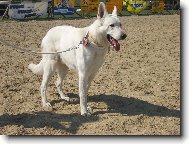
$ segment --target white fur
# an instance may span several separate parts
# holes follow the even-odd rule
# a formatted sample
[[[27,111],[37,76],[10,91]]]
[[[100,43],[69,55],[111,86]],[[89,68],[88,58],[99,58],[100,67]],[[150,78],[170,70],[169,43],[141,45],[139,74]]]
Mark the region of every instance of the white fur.
[[[95,39],[95,43],[85,46],[81,44],[78,49],[59,54],[43,55],[41,62],[37,65],[33,64],[33,63],[29,65],[29,69],[36,74],[43,74],[43,78],[41,86],[41,90],[42,102],[43,106],[50,106],[50,104],[47,100],[46,93],[48,82],[50,78],[56,70],[58,77],[56,84],[57,89],[62,99],[70,100],[63,92],[62,87],[62,82],[68,71],[68,69],[72,69],[78,73],[79,79],[79,93],[80,99],[81,115],[88,115],[87,100],[87,93],[91,82],[104,61],[104,58],[108,51],[109,43],[107,39],[107,34],[111,34],[114,38],[119,39],[123,33],[119,25],[120,22],[117,16],[117,10],[115,6],[112,15],[108,15],[104,3],[100,3],[98,12],[98,19],[94,23],[87,27],[83,28],[77,28],[70,26],[58,26],[50,29],[42,41],[42,52],[55,52],[65,50],[69,48],[77,46],[86,34],[88,31],[90,36],[91,36]],[[109,25],[115,23],[116,26],[113,30]],[[104,47],[102,48],[95,44],[97,43]],[[103,14],[99,15],[103,10]]]

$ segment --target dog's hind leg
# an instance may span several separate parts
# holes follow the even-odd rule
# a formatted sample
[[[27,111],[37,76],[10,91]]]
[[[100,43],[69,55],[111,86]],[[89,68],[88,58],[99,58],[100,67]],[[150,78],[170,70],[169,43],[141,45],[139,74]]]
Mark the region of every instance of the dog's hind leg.
[[[48,60],[50,61],[46,61],[46,63],[44,65],[44,69],[43,78],[41,86],[41,94],[43,107],[47,107],[46,106],[48,107],[52,105],[47,101],[46,93],[48,84],[48,83],[54,72],[55,71],[56,61],[52,60]]]
[[[66,65],[59,63],[58,65],[57,63],[57,67],[56,71],[57,69],[58,78],[55,84],[57,88],[59,95],[60,93],[61,98],[67,101],[69,101],[69,97],[64,94],[63,91],[62,86],[62,82],[68,72],[68,67]]]

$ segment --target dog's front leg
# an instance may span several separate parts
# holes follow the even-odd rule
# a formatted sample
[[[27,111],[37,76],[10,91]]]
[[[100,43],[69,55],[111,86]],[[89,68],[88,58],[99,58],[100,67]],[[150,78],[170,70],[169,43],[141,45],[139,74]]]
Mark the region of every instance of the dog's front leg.
[[[86,116],[88,115],[87,108],[87,92],[88,94],[87,90],[87,86],[88,80],[87,76],[83,75],[84,74],[79,74],[79,93],[80,101],[81,115]]]

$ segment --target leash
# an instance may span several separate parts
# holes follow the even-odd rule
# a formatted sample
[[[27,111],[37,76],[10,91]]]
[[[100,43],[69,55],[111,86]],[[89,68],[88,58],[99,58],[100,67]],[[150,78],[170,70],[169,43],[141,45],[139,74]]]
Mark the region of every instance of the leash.
[[[37,52],[27,48],[21,48],[15,45],[11,44],[0,38],[0,42],[5,45],[6,45],[13,49],[17,50],[17,52],[23,53],[28,52],[26,53],[39,54],[58,54],[70,51],[76,49],[78,49],[81,44],[83,44],[85,46],[89,44],[90,44],[88,39],[89,31],[88,31],[82,40],[83,41],[80,41],[78,45],[73,47],[69,48],[66,50],[55,52]]]

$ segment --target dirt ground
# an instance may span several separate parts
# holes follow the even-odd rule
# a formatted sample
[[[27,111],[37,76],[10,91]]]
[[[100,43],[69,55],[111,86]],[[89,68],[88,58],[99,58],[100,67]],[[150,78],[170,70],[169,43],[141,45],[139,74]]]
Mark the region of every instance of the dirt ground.
[[[91,117],[84,117],[80,116],[80,112],[78,90],[78,76],[71,70],[65,79],[63,89],[71,99],[69,103],[61,99],[56,90],[54,83],[56,75],[51,79],[48,89],[48,98],[53,107],[53,110],[43,110],[39,90],[42,77],[33,74],[27,67],[32,62],[37,63],[41,60],[41,55],[23,54],[11,49],[8,47],[0,44],[0,134],[7,135],[180,135],[180,75],[180,15],[155,16],[139,16],[121,17],[123,28],[127,33],[127,39],[121,42],[121,50],[118,52],[111,50],[107,56],[104,64],[99,71],[93,82],[89,91],[89,104],[93,109]],[[21,47],[27,47],[40,52],[40,44],[43,37],[50,28],[60,25],[70,25],[78,27],[84,27],[89,25],[95,18],[94,19],[70,20],[36,21],[23,22],[9,21],[0,22],[0,37],[11,43]]]

